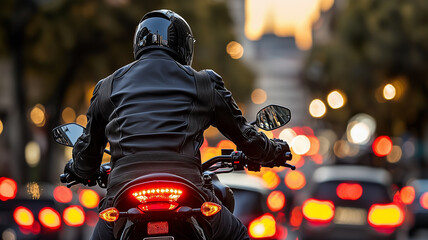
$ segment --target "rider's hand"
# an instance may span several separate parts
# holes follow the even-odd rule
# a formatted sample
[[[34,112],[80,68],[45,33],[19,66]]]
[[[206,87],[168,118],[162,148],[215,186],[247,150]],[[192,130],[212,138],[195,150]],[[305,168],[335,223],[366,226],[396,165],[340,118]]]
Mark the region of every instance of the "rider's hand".
[[[96,175],[95,173],[93,177],[86,179],[82,178],[75,173],[73,169],[74,162],[73,159],[70,159],[68,163],[66,164],[64,169],[64,173],[69,175],[68,179],[69,179],[72,181],[76,181],[84,185],[91,186],[95,186],[97,182],[96,181]]]
[[[292,157],[289,146],[286,142],[280,139],[271,139],[275,147],[275,152],[276,158],[269,162],[268,165],[277,166],[284,166],[285,162],[291,160]]]

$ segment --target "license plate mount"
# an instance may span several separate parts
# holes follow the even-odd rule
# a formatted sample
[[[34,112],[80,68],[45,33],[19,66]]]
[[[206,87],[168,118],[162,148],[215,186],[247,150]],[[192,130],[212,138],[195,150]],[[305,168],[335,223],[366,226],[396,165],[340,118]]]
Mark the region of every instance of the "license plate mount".
[[[336,224],[353,225],[364,225],[368,222],[366,220],[367,218],[367,211],[364,209],[359,208],[343,207],[337,207],[335,211],[334,223]]]
[[[159,221],[157,222],[148,222],[147,225],[147,234],[150,235],[167,234],[169,231],[169,226],[167,221]]]

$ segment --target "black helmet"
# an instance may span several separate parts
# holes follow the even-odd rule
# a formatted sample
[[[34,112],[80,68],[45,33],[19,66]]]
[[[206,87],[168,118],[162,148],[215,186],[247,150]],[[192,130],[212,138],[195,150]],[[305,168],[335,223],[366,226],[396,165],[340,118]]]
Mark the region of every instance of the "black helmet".
[[[175,60],[184,65],[191,65],[193,57],[194,38],[190,27],[186,21],[181,16],[174,12],[169,10],[155,10],[157,11],[152,11],[144,15],[136,29],[133,43],[135,59],[138,59],[142,53],[150,49],[163,49],[168,51],[171,53]]]

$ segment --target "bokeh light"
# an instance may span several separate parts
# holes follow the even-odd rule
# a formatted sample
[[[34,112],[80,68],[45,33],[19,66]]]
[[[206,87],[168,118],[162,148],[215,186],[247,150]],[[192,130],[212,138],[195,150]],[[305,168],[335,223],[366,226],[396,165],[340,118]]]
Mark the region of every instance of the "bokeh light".
[[[291,145],[292,150],[297,154],[302,155],[306,154],[310,149],[311,145],[309,138],[303,135],[298,135],[292,140]]]
[[[16,182],[12,179],[7,178],[3,177],[0,177],[0,199],[1,201],[5,201],[10,199],[14,199],[16,195],[17,191],[17,186]]]
[[[338,109],[344,106],[346,102],[346,95],[340,91],[339,90],[335,90],[331,92],[330,92],[327,97],[327,102],[331,108],[336,109]]]
[[[368,143],[372,137],[376,129],[376,123],[374,118],[367,114],[361,113],[352,117],[348,122],[346,134],[347,134],[347,140],[351,143],[356,144],[363,145]]]
[[[269,170],[270,171],[266,171],[262,176],[262,178],[266,187],[270,189],[274,189],[279,185],[280,181],[280,179],[276,172]]]
[[[3,130],[3,123],[0,119],[0,136],[2,134]]]
[[[293,170],[295,171],[288,171],[286,174],[284,181],[287,187],[293,190],[298,190],[303,188],[306,184],[306,179],[303,173],[297,170]]]
[[[87,119],[86,115],[83,114],[79,115],[76,119],[76,123],[82,126],[86,126],[87,124]]]
[[[65,123],[69,123],[74,122],[76,118],[76,114],[74,110],[72,108],[68,107],[66,107],[62,112],[62,118]]]
[[[415,189],[411,186],[405,186],[401,189],[400,194],[400,196],[402,203],[407,205],[412,204],[415,198]]]
[[[285,206],[286,200],[285,195],[280,191],[272,191],[268,196],[267,200],[267,204],[270,210],[274,212],[281,210]]]
[[[374,151],[375,155],[381,157],[386,156],[391,153],[393,145],[391,139],[387,136],[378,136],[380,137],[376,138],[372,145],[373,153]]]
[[[392,148],[391,152],[386,158],[389,163],[394,163],[399,162],[402,156],[402,150],[400,146],[394,145]]]
[[[265,90],[258,88],[254,90],[253,91],[251,94],[251,99],[254,104],[263,104],[267,99],[267,94]]]
[[[26,145],[25,150],[25,159],[27,163],[30,167],[34,167],[38,165],[40,161],[41,155],[41,151],[40,147],[38,143],[34,141],[31,141]]]
[[[40,104],[38,104],[34,106],[30,112],[30,118],[33,123],[38,127],[43,127],[45,124],[46,123],[45,110],[44,106]]]
[[[94,208],[98,206],[100,198],[99,197],[98,193],[91,189],[83,189],[79,194],[79,200],[82,205],[83,206],[87,208]]]
[[[326,113],[326,107],[324,103],[324,102],[319,99],[315,99],[310,103],[309,108],[309,112],[311,116],[315,118],[319,118],[323,117]]]
[[[394,98],[396,95],[396,88],[391,84],[386,84],[383,89],[383,96],[386,100],[390,100],[394,99]]]
[[[57,186],[54,190],[53,195],[55,200],[61,203],[66,203],[71,202],[73,196],[72,191],[68,188],[64,186]]]
[[[291,143],[292,141],[297,135],[293,129],[289,128],[286,128],[282,130],[279,135],[279,139],[281,139],[287,142],[287,143]]]
[[[65,209],[63,213],[63,217],[64,221],[68,226],[72,226],[77,227],[83,225],[83,224],[85,221],[85,214],[83,210],[80,206],[70,206]]]
[[[234,59],[238,59],[242,57],[244,52],[244,49],[241,44],[235,41],[232,41],[228,43],[226,47],[226,52]]]

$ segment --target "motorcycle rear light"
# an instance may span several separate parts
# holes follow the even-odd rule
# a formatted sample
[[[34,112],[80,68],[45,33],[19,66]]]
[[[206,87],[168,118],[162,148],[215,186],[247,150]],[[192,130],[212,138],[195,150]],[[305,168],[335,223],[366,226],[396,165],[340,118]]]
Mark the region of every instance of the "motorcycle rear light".
[[[54,230],[58,229],[61,225],[61,223],[60,214],[55,210],[49,207],[44,207],[46,208],[41,209],[38,216],[40,223],[45,227]]]
[[[174,188],[168,188],[164,187],[166,188],[152,188],[139,190],[132,193],[133,196],[142,203],[152,202],[155,201],[159,201],[176,202],[182,194],[184,192],[180,189]]]
[[[281,210],[285,205],[286,199],[284,195],[281,191],[272,191],[268,196],[267,200],[267,204],[270,210],[274,212]]]
[[[302,212],[304,217],[308,220],[312,222],[319,223],[327,223],[331,221],[333,219],[335,211],[334,204],[330,201],[325,201],[313,199],[308,199],[303,203],[302,208]]]
[[[206,202],[202,204],[201,209],[201,213],[205,216],[210,217],[208,216],[212,216],[216,214],[221,210],[221,206],[218,204],[211,202]]]
[[[426,192],[422,194],[419,200],[419,202],[422,208],[427,209],[428,209],[428,192]]]
[[[274,218],[271,214],[265,214],[260,217],[255,219],[250,223],[248,228],[248,232],[251,238],[266,238],[273,237],[276,233],[276,221]]]
[[[336,191],[336,193],[338,197],[344,200],[357,200],[362,196],[363,190],[362,186],[360,184],[356,183],[341,183],[337,186]]]
[[[99,213],[99,217],[104,220],[108,222],[114,222],[118,220],[119,216],[119,212],[116,208],[112,207],[111,207],[104,210]]]
[[[64,222],[69,226],[77,227],[83,225],[83,224],[85,221],[85,214],[83,210],[80,206],[71,206],[69,207],[68,207],[64,210],[63,215]]]
[[[141,204],[137,207],[143,211],[163,211],[174,210],[179,204],[176,202],[152,202],[148,203]]]
[[[28,209],[24,207],[20,206],[15,209],[13,215],[15,222],[20,226],[25,227],[29,227],[33,225],[34,221],[34,217],[32,212]]]
[[[373,205],[372,205],[369,211],[368,216],[367,218],[370,225],[374,227],[388,228],[392,228],[400,226],[403,223],[404,219],[404,213],[400,207],[394,204],[375,204]]]

